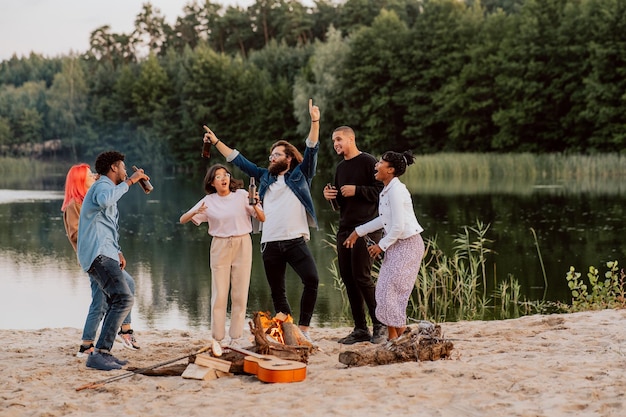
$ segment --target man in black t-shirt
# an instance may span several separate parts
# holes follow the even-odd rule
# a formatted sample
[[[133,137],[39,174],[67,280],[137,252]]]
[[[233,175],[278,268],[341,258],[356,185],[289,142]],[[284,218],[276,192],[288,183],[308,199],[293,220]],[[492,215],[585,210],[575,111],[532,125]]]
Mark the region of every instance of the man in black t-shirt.
[[[387,329],[376,317],[375,283],[371,275],[372,259],[369,255],[365,239],[359,238],[352,249],[344,248],[343,242],[357,226],[367,222],[378,216],[378,199],[384,184],[374,179],[376,159],[372,155],[359,151],[356,145],[354,130],[346,125],[335,129],[332,136],[334,150],[344,159],[337,164],[333,185],[324,189],[324,197],[329,201],[335,199],[339,207],[340,216],[339,227],[337,234],[337,247],[339,272],[346,289],[354,322],[354,330],[346,337],[339,339],[338,343],[347,344],[368,341],[375,343],[384,343],[387,339]],[[365,310],[366,306],[373,323],[373,332],[369,333]],[[376,243],[381,238],[382,230],[369,235]]]

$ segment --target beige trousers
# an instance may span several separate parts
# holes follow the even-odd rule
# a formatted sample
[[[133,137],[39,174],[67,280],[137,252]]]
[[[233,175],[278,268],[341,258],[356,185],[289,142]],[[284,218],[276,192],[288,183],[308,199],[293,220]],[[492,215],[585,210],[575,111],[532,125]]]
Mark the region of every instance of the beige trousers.
[[[252,262],[252,241],[250,235],[244,235],[225,238],[213,237],[210,252],[211,282],[211,325],[212,335],[215,340],[221,341],[225,336],[225,331],[229,290],[231,295],[231,308],[229,336],[233,339],[242,337],[245,321]]]

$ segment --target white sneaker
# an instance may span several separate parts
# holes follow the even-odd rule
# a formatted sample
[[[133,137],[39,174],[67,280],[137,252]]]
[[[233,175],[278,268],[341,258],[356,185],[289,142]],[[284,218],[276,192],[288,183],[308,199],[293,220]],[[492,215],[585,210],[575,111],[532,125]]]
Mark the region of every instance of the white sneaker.
[[[222,348],[228,347],[231,343],[232,341],[230,337],[228,336],[225,337],[225,338],[218,342]]]
[[[132,350],[139,350],[140,348],[134,336],[132,328],[124,333],[120,330],[117,335],[116,340],[122,344],[124,348]]]
[[[239,338],[231,340],[230,345],[231,346],[239,348],[244,348],[248,346],[246,338],[242,337]]]
[[[94,351],[94,344],[92,343],[88,346],[86,346],[81,344],[79,348],[79,350],[76,354],[76,357],[81,358],[82,358],[88,355],[92,352]]]

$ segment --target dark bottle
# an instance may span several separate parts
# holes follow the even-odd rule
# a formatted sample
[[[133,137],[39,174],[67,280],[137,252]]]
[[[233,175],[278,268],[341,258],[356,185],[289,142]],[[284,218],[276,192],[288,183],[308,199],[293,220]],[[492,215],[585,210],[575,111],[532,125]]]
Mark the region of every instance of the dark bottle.
[[[143,189],[146,194],[149,194],[153,189],[153,187],[149,180],[144,179],[140,179],[139,182],[140,185]],[[138,169],[137,167],[133,165],[132,168],[134,171],[138,171]]]
[[[339,206],[336,198],[329,200],[329,202],[333,211],[337,211],[339,210]],[[327,186],[328,188],[332,189],[336,188],[330,183],[328,183]]]
[[[203,154],[201,154],[203,158],[208,159],[210,158],[210,154],[211,142],[209,141],[205,142],[203,142],[202,153]]]
[[[377,243],[367,235],[364,235],[363,237],[366,243],[367,248],[377,245]],[[378,260],[382,259],[382,255],[380,252],[374,259],[374,260]]]
[[[250,183],[248,193],[249,205],[255,205],[256,203],[256,188],[255,179],[254,177],[250,177]]]

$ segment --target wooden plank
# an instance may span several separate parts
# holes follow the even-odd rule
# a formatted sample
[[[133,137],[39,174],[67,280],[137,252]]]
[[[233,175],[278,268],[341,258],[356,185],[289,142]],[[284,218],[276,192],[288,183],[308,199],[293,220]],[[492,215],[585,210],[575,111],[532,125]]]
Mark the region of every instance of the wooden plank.
[[[189,363],[182,375],[183,378],[188,379],[204,380],[209,379],[217,379],[216,371],[214,369],[201,366],[197,365],[193,363]]]
[[[231,362],[217,358],[211,356],[206,354],[200,354],[196,355],[195,364],[198,365],[217,370],[224,372],[230,372]]]

